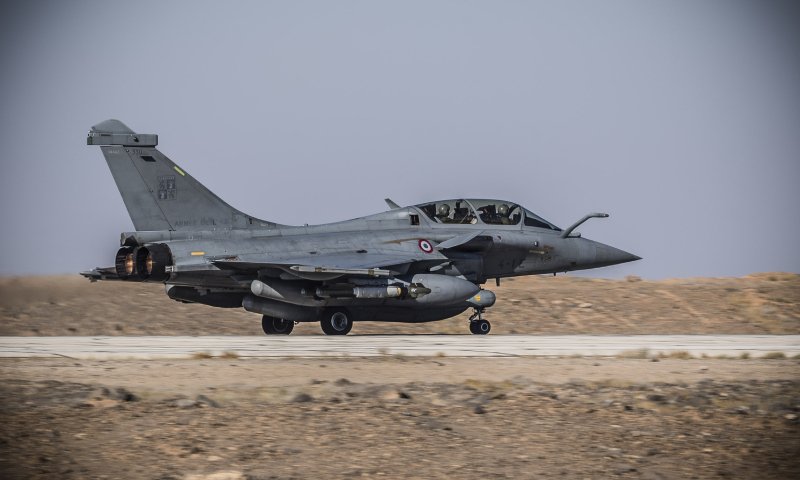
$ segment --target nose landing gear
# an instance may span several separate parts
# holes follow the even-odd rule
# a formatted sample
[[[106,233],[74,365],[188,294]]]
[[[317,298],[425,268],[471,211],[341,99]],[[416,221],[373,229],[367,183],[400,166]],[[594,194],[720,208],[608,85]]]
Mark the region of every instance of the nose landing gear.
[[[475,308],[475,313],[472,314],[469,319],[469,329],[472,334],[480,335],[484,335],[489,333],[491,329],[491,325],[490,322],[482,318],[482,314],[485,309],[479,308]]]

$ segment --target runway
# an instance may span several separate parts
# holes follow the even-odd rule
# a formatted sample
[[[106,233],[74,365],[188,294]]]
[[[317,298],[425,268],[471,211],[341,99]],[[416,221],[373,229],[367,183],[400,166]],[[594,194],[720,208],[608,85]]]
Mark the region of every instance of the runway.
[[[126,336],[84,337],[76,336],[54,337],[0,337],[0,357],[63,357],[79,359],[136,359],[189,358],[203,354],[214,356],[235,355],[241,358],[254,357],[368,357],[392,355],[406,356],[488,357],[558,356],[651,356],[676,352],[686,352],[695,357],[739,356],[746,353],[753,357],[760,357],[772,352],[781,352],[787,357],[800,356],[800,335],[660,335],[604,336],[579,335],[567,336],[501,335],[478,336],[474,335],[354,335],[341,337],[311,336],[276,336],[272,337],[234,336]]]

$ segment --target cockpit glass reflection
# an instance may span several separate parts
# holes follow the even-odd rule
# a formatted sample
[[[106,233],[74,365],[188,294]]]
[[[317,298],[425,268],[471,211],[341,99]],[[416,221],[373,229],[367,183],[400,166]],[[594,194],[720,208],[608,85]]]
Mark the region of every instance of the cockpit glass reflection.
[[[434,202],[417,206],[429,218],[436,223],[451,224],[473,224],[477,223],[477,217],[468,202],[463,200],[450,200]]]
[[[477,212],[478,216],[483,223],[493,225],[515,225],[519,224],[522,217],[520,206],[509,202],[492,200],[470,200],[469,202],[473,205]]]
[[[443,224],[485,225],[518,225],[524,222],[525,226],[541,228],[557,231],[562,230],[558,227],[517,204],[501,200],[477,199],[461,199],[457,200],[446,200],[416,205],[432,222]]]
[[[524,222],[525,226],[529,226],[553,230],[558,231],[562,229],[538,216],[529,211],[530,210],[525,209],[525,220]]]

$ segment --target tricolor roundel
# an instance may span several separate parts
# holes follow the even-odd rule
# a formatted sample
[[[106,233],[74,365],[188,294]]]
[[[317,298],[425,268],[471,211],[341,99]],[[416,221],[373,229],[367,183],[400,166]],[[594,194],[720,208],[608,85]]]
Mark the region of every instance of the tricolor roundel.
[[[426,253],[432,253],[433,251],[433,247],[429,241],[424,239],[420,239],[418,242],[419,249]]]

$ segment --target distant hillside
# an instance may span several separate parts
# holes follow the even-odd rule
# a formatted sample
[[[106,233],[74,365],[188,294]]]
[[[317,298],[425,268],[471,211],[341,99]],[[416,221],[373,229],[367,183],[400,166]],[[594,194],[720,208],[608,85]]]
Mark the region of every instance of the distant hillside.
[[[676,333],[699,334],[721,333],[736,334],[800,334],[800,275],[784,273],[761,273],[738,278],[698,278],[655,281],[643,281],[633,277],[623,280],[609,280],[564,276],[527,277],[503,280],[499,288],[490,283],[485,286],[498,294],[498,302],[485,316],[492,322],[492,333],[565,334],[655,334]],[[235,309],[217,309],[201,305],[179,303],[167,298],[161,285],[112,282],[91,283],[77,275],[69,276],[0,278],[0,335],[199,335],[216,334],[261,335],[260,316]],[[468,333],[465,314],[452,319],[426,324],[359,323],[352,333]],[[300,324],[293,334],[319,334],[318,324]]]

